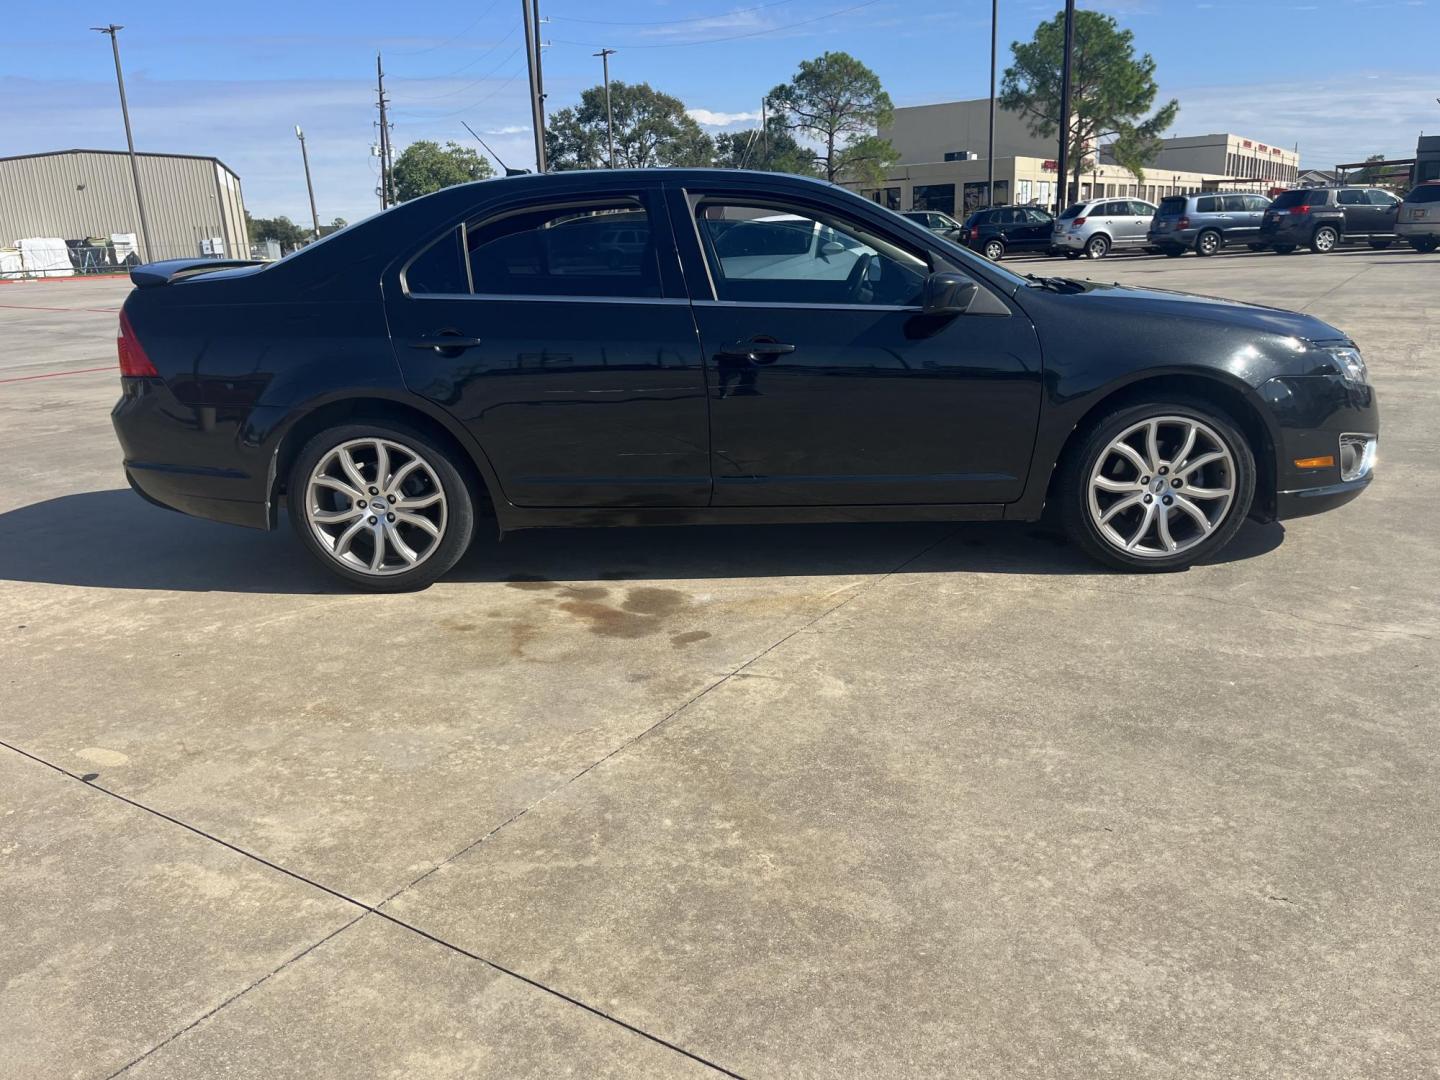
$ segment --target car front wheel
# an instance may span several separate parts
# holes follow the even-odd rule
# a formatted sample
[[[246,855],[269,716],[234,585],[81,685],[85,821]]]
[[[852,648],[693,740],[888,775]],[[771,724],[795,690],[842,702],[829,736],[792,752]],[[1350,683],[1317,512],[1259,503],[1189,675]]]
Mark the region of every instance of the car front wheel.
[[[471,491],[448,452],[420,431],[388,422],[346,424],[321,432],[307,442],[293,464],[288,480],[287,505],[292,524],[304,547],[327,569],[350,583],[370,591],[397,592],[426,587],[452,568],[468,547],[475,523]]]
[[[1248,443],[1225,413],[1203,401],[1176,398],[1120,407],[1090,427],[1064,462],[1058,479],[1061,519],[1071,540],[1097,560],[1114,568],[1135,572],[1179,571],[1221,550],[1242,526],[1255,493],[1256,466]]]

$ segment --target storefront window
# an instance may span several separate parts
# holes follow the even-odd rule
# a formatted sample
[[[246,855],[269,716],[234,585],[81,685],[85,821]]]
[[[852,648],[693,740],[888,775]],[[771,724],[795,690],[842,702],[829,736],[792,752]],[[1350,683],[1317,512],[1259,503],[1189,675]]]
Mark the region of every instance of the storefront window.
[[[1022,205],[1026,205],[1030,203],[1032,199],[1032,181],[1025,179],[1017,180],[1017,195],[1016,202]]]
[[[901,204],[901,189],[897,187],[888,187],[877,189],[867,189],[862,191],[862,195],[883,206],[893,211],[899,211]]]
[[[945,213],[953,217],[955,213],[955,184],[940,184],[938,185],[915,185],[912,194],[912,210],[933,210]]]

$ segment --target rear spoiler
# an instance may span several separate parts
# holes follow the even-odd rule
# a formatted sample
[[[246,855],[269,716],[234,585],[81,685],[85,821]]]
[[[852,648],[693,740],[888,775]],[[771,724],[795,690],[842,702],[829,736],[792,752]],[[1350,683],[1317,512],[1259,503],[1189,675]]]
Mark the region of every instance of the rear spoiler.
[[[166,260],[137,266],[130,271],[131,280],[138,287],[149,287],[167,284],[179,278],[193,276],[217,270],[241,267],[263,265],[260,260],[196,258]]]

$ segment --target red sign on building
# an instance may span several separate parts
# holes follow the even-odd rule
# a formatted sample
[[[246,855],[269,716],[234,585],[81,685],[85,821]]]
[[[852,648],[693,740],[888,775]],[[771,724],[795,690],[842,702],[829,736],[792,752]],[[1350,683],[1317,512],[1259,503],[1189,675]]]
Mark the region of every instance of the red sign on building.
[[[1042,162],[1042,170],[1053,172],[1058,170],[1058,162],[1055,160],[1046,160]]]

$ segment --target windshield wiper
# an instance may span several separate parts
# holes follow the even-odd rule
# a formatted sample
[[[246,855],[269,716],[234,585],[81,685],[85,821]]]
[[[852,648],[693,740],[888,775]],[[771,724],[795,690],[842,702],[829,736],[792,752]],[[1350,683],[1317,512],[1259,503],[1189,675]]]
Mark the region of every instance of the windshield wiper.
[[[1030,281],[1037,285],[1059,293],[1074,293],[1084,291],[1088,288],[1087,283],[1071,278],[1056,276],[1042,276],[1031,273],[1024,276]]]

